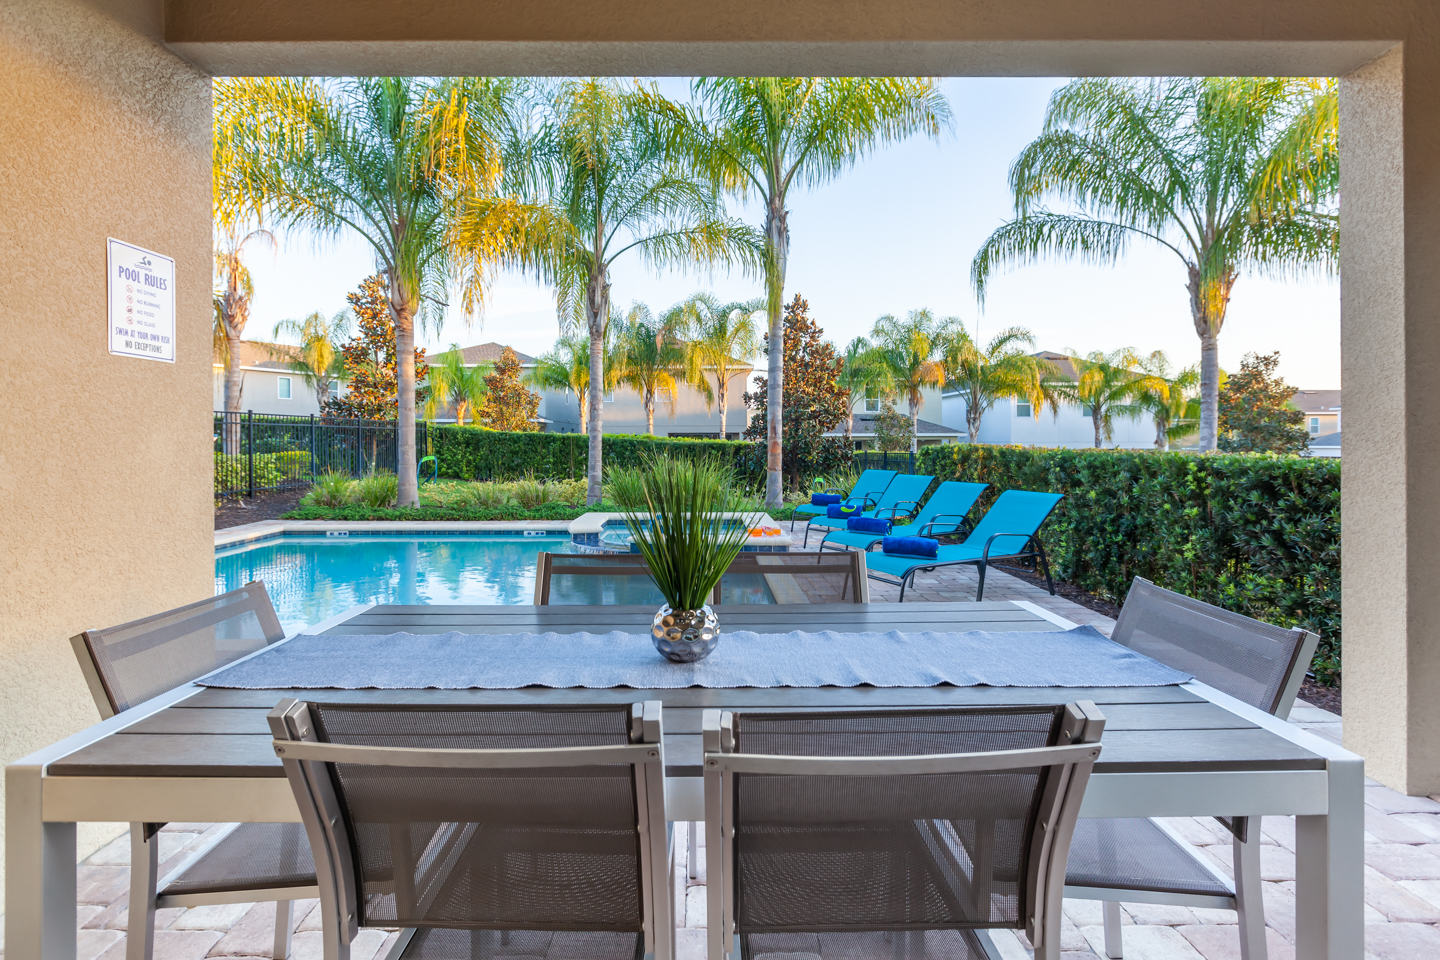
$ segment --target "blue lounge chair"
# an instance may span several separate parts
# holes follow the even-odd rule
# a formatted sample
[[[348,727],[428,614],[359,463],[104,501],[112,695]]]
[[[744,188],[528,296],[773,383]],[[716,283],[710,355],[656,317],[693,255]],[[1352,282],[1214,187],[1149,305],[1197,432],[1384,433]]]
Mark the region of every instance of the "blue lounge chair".
[[[832,531],[821,541],[820,552],[851,547],[864,551],[881,542],[885,536],[933,536],[969,533],[969,526],[965,518],[972,506],[989,485],[985,483],[947,481],[942,483],[929,498],[912,522],[905,524],[892,524],[889,534],[876,534],[842,529]]]
[[[940,545],[936,559],[888,555],[878,550],[870,550],[866,558],[870,573],[879,572],[900,580],[902,603],[906,586],[913,583],[915,573],[952,565],[976,564],[980,573],[976,601],[983,599],[986,565],[999,560],[1035,559],[1044,572],[1051,596],[1055,592],[1050,570],[1037,532],[1064,496],[1059,494],[1011,490],[1002,493],[963,543],[954,545]]]
[[[867,469],[861,474],[844,502],[861,504],[867,509],[875,507],[886,488],[896,476],[896,470]],[[827,514],[827,507],[805,504],[795,508],[793,512],[796,520],[808,516]],[[831,489],[824,492],[838,494],[844,491]]]
[[[890,520],[919,511],[921,498],[934,480],[933,476],[917,475],[901,475],[892,479],[877,502],[869,504],[858,516],[877,517]],[[811,526],[845,529],[848,518],[830,518],[823,513],[811,516],[807,522],[803,545],[808,545],[808,536]]]

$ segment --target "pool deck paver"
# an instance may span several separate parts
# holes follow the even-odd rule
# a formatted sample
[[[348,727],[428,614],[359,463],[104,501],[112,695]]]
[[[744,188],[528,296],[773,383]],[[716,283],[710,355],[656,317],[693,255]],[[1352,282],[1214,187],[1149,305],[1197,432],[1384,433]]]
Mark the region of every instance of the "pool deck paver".
[[[1366,960],[1432,960],[1440,955],[1440,797],[1408,797],[1368,780],[1366,792]],[[158,911],[155,960],[268,957],[274,933],[272,903]],[[1123,905],[1125,960],[1240,960],[1234,913],[1225,911],[1141,904]],[[129,844],[124,835],[84,860],[80,866],[77,960],[124,960]],[[1262,824],[1262,865],[1269,960],[1294,960],[1294,818],[1266,817]],[[701,830],[697,880],[686,880],[684,843],[677,844],[677,905],[684,924],[678,932],[679,960],[705,960],[705,857]],[[986,599],[1027,600],[1076,623],[1090,624],[1108,635],[1114,620],[995,569],[987,574]],[[1103,960],[1103,933],[1098,902],[1065,900],[1062,936],[1063,960]],[[975,597],[976,576],[972,567],[944,569],[922,576],[917,591],[906,598],[967,602]],[[1228,873],[1230,866],[1229,834],[1209,818],[1173,818],[1166,821]],[[217,826],[177,822],[164,827],[162,875],[202,844]],[[294,960],[321,960],[321,945],[314,901],[302,901],[295,911]],[[1336,742],[1341,742],[1342,718],[1300,701],[1289,721]],[[393,933],[365,930],[352,950],[352,960],[374,960],[388,950]],[[1006,960],[1025,960],[1030,956],[1023,937],[1001,932],[994,938]],[[871,580],[871,602],[895,602],[899,588]]]

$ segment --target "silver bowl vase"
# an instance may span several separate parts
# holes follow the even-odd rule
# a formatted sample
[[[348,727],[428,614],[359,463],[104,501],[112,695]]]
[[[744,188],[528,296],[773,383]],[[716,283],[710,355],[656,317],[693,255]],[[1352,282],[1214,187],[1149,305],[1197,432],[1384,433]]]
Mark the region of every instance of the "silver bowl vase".
[[[652,624],[652,641],[657,650],[668,660],[679,663],[692,663],[706,658],[716,647],[720,634],[718,619],[710,606],[706,605],[697,610],[672,610],[669,605],[663,605],[657,613]]]

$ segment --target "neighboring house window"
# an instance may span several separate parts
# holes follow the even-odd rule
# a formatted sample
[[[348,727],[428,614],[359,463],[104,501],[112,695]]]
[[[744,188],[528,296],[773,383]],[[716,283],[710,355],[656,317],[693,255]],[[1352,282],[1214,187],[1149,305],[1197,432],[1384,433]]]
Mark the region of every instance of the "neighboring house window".
[[[881,403],[877,387],[866,387],[864,399],[864,413],[876,413],[880,411]]]
[[[292,398],[292,378],[288,377],[277,377],[277,394],[278,398],[287,400]]]
[[[1026,401],[1017,401],[1016,408],[1016,416],[1022,418],[1028,418],[1032,417],[1032,406],[1030,402]]]
[[[611,390],[606,390],[603,394],[603,402],[614,402],[614,389],[609,389]]]
[[[1093,407],[1087,404],[1082,404],[1082,416],[1087,417],[1093,417]]]
[[[1320,421],[1318,417],[1311,417],[1309,420],[1309,433],[1314,434],[1319,434],[1320,430]]]
[[[333,397],[339,394],[341,384],[339,380],[331,380],[329,384],[329,392]]]

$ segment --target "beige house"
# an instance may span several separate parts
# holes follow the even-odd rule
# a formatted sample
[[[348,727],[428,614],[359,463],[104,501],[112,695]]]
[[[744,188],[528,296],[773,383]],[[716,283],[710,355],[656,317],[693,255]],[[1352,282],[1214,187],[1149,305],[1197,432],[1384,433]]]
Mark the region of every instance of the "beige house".
[[[1341,428],[1341,390],[1302,390],[1297,392],[1292,399],[1293,406],[1305,415],[1305,426],[1312,439],[1340,432]]]
[[[655,436],[719,439],[719,402],[707,407],[705,396],[691,384],[679,383],[679,394],[658,396],[655,409]],[[639,392],[622,384],[604,394],[604,406],[601,413],[603,430],[609,434],[643,434],[647,432],[643,399]],[[542,397],[538,414],[545,432],[574,433],[585,431],[580,419],[578,398],[572,390],[533,389]],[[754,367],[747,365],[730,380],[726,409],[726,437],[739,440],[748,423],[748,414],[741,397],[747,388]],[[497,362],[506,345],[491,342],[462,348],[463,362],[467,367]],[[515,351],[522,368],[522,376],[534,370],[537,358]],[[453,410],[437,418],[438,422],[453,421]],[[714,390],[714,374],[708,378]]]
[[[241,394],[240,410],[269,415],[317,415],[321,412],[319,399],[313,386],[282,357],[294,347],[257,341],[240,341]],[[213,410],[225,410],[225,366],[217,360],[213,364]],[[343,381],[331,380],[331,397],[342,395],[344,391]]]

